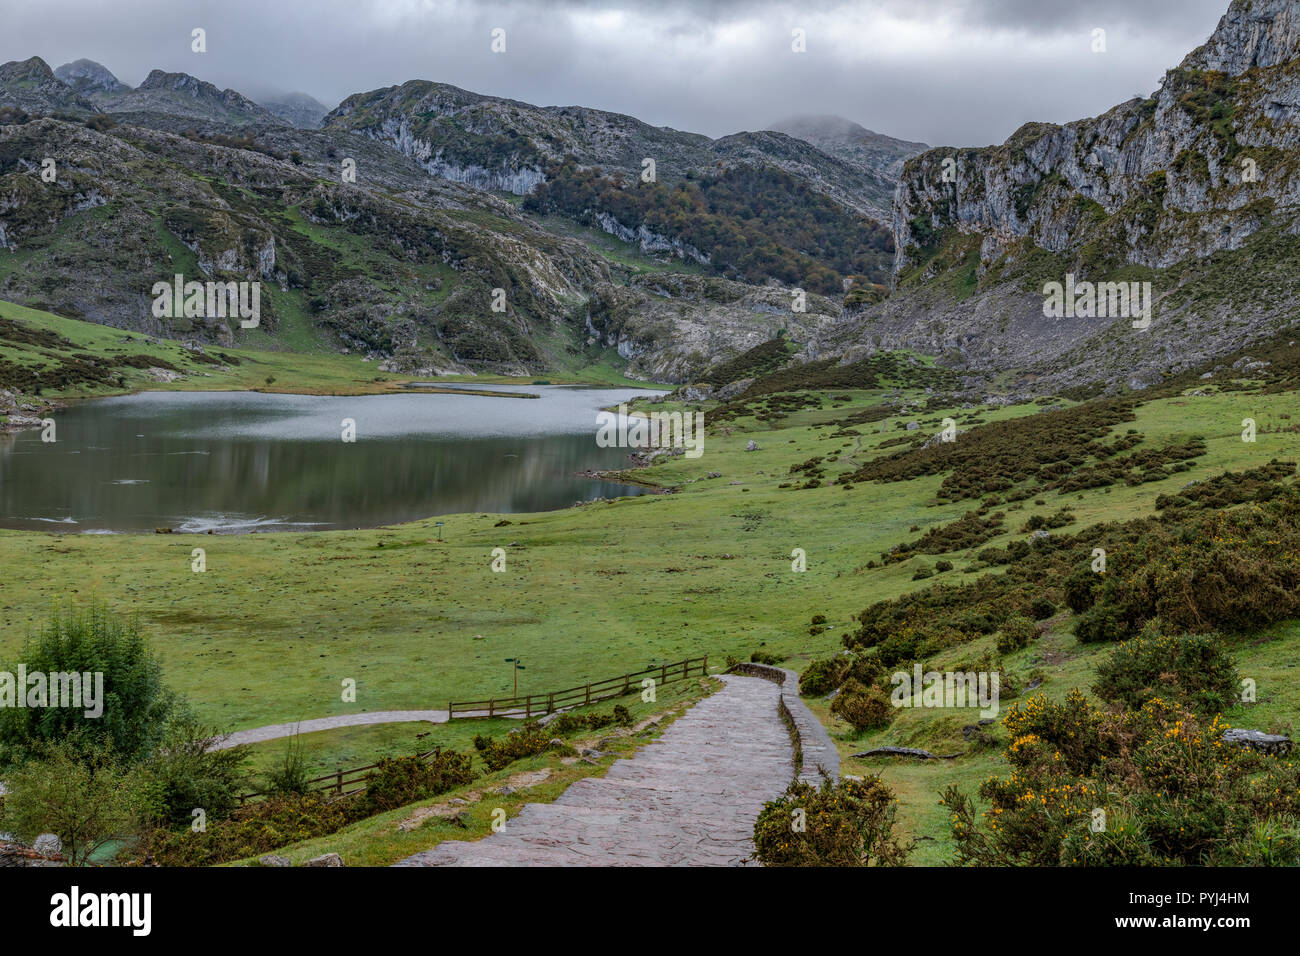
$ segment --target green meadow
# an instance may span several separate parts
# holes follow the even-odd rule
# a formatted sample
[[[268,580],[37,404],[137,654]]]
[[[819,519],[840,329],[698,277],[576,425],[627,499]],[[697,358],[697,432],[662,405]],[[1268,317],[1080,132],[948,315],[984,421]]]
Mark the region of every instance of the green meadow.
[[[971,551],[878,565],[881,553],[978,508],[978,501],[938,502],[941,474],[904,481],[792,487],[791,466],[825,455],[828,480],[888,451],[913,420],[931,435],[949,415],[961,429],[1035,413],[1039,405],[932,409],[842,429],[845,417],[888,401],[924,402],[923,393],[883,382],[879,389],[829,389],[821,404],[764,421],[745,416],[709,428],[702,458],[672,458],[635,474],[664,492],[536,514],[463,514],[442,517],[441,541],[433,520],[357,531],[220,536],[136,535],[94,536],[0,531],[0,657],[12,658],[30,633],[61,603],[94,601],[139,620],[164,662],[167,682],[187,697],[202,718],[226,730],[373,710],[445,708],[449,700],[510,695],[512,656],[523,660],[519,692],[543,692],[707,653],[714,670],[763,650],[797,670],[840,649],[840,637],[868,604],[987,569],[972,552],[1024,539],[1023,522],[1070,505],[1076,520],[1069,529],[1152,514],[1156,497],[1194,481],[1280,459],[1300,459],[1300,432],[1286,430],[1296,394],[1247,392],[1163,397],[1145,403],[1112,434],[1138,429],[1147,448],[1201,435],[1208,449],[1188,470],[1164,480],[1060,495],[1053,491],[1009,506],[1004,533]],[[978,715],[908,709],[883,731],[856,734],[819,699],[808,701],[838,743],[845,773],[881,772],[898,794],[903,835],[917,840],[914,863],[945,863],[953,857],[939,791],[953,781],[970,788],[1006,767],[998,746],[973,752],[961,730]],[[353,357],[221,350],[244,360],[205,379],[165,387],[252,388],[315,391],[374,391],[398,384]],[[352,728],[304,736],[311,766],[322,773],[436,745],[465,748],[474,732],[503,730],[499,721]],[[1233,645],[1241,674],[1258,680],[1260,704],[1226,716],[1262,730],[1287,730],[1300,720],[1300,695],[1293,691],[1299,632],[1290,624]],[[1079,645],[1064,614],[1042,638],[1004,658],[1004,666],[1054,699],[1088,685],[1110,646]],[[0,316],[39,324],[103,354],[119,349],[182,360],[179,347],[0,303]],[[887,744],[963,754],[951,760],[859,759],[849,754]],[[987,636],[926,662],[934,670],[993,650]],[[273,742],[255,747],[254,765],[265,768],[282,746]],[[207,572],[191,571],[191,548],[206,548]],[[949,559],[954,569],[917,581],[914,574]],[[1242,419],[1257,421],[1257,442],[1242,442]],[[491,570],[494,548],[507,551],[505,571]],[[356,703],[342,701],[342,683],[356,680]],[[792,569],[795,548],[806,552],[806,572]],[[618,374],[610,365],[594,378],[609,382]],[[404,835],[394,851],[415,852]],[[0,357],[23,360],[6,344]]]

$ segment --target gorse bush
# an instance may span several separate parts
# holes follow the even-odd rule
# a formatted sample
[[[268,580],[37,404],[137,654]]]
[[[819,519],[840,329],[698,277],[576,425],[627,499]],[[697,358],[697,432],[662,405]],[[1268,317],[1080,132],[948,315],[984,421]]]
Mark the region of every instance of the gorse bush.
[[[349,809],[365,817],[440,794],[469,783],[474,777],[471,755],[438,749],[433,755],[424,759],[414,756],[381,759],[373,770],[367,774],[364,791],[357,799],[358,806]]]
[[[755,858],[766,866],[893,866],[905,864],[911,846],[902,846],[895,835],[896,800],[891,790],[874,774],[862,780],[844,780],[836,784],[825,778],[819,787],[803,781],[795,781],[781,798],[765,804],[754,825]]]
[[[832,702],[830,714],[847,722],[858,732],[880,728],[888,725],[896,714],[887,692],[876,686],[865,686],[855,680],[849,680]]]
[[[800,695],[823,696],[842,686],[847,680],[852,679],[864,685],[875,684],[884,673],[884,667],[877,657],[845,653],[826,659],[812,660],[800,677],[799,686]]]
[[[1236,696],[1238,677],[1232,657],[1226,652],[1216,635],[1175,636],[1149,634],[1118,645],[1109,659],[1099,664],[1093,692],[1103,700],[1121,704],[1127,709],[1136,710],[1158,697],[1181,705],[1202,717],[1212,716],[1231,706]]]
[[[959,862],[978,865],[1214,865],[1248,862],[1298,864],[1295,821],[1300,805],[1300,763],[1247,750],[1222,741],[1225,726],[1218,717],[1205,719],[1156,697],[1137,710],[1111,715],[1095,709],[1076,691],[1061,705],[1037,697],[1008,713],[1006,723],[1013,739],[1005,752],[1013,770],[1009,776],[991,778],[979,787],[978,796],[990,804],[983,812],[957,786],[946,788],[941,802],[952,812],[951,824]],[[1273,852],[1261,845],[1273,833],[1281,837]]]
[[[998,653],[1005,654],[1027,647],[1031,640],[1037,636],[1037,627],[1028,617],[1020,615],[1012,615],[1004,621],[996,639],[995,645]]]
[[[290,844],[333,833],[358,820],[451,790],[474,780],[471,755],[439,750],[424,761],[414,756],[382,759],[366,778],[363,792],[341,797],[325,792],[278,794],[240,808],[221,820],[208,819],[205,831],[195,833],[187,827],[179,830],[157,827],[146,832],[141,849],[143,859],[162,865],[199,866],[213,865],[264,853]]]
[[[1148,622],[1158,618],[1174,633],[1251,633],[1276,622],[1300,617],[1300,486],[1283,483],[1264,499],[1219,512],[1191,508],[1167,509],[1162,517],[1093,525],[1074,535],[1061,535],[984,551],[980,558],[1010,565],[1004,574],[984,575],[963,584],[936,586],[870,605],[855,617],[860,625],[844,638],[844,647],[861,650],[876,647],[886,667],[931,655],[953,644],[998,631],[1013,614],[1035,619],[1059,598],[1076,614],[1074,633],[1081,642],[1118,642],[1136,637]],[[1104,574],[1092,569],[1098,547],[1107,553]]]
[[[540,754],[552,748],[552,742],[557,732],[533,722],[529,722],[519,729],[500,739],[482,735],[476,735],[473,741],[474,747],[490,771],[497,771],[520,759]]]
[[[554,747],[553,741],[564,734],[583,729],[599,729],[613,724],[628,725],[632,723],[631,714],[624,705],[616,705],[610,714],[595,713],[586,715],[562,714],[544,727],[534,720],[499,739],[477,734],[472,743],[489,770],[496,771],[522,758],[541,754]]]
[[[141,849],[143,860],[164,866],[208,866],[266,853],[289,844],[334,833],[353,821],[349,805],[352,799],[332,800],[320,793],[273,796],[237,810],[227,819],[209,823],[201,833],[188,828],[178,831],[159,828],[148,833]]]

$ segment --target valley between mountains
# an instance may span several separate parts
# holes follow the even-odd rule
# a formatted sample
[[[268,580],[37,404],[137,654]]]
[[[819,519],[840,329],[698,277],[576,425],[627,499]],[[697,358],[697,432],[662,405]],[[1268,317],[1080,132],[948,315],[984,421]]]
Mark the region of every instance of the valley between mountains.
[[[53,68],[38,58],[0,65],[0,504],[0,660],[17,660],[69,605],[132,621],[195,722],[221,733],[376,711],[444,711],[449,703],[547,692],[708,656],[707,672],[569,712],[557,729],[505,718],[344,726],[239,748],[227,790],[251,795],[197,835],[159,814],[94,858],[180,865],[303,863],[336,852],[351,866],[456,858],[447,841],[483,838],[485,859],[512,844],[493,838],[493,811],[572,823],[577,795],[610,790],[667,751],[675,768],[730,697],[773,707],[778,691],[716,676],[745,663],[798,673],[797,694],[831,737],[847,794],[872,829],[859,845],[790,850],[782,822],[813,790],[753,799],[755,858],[767,864],[1175,865],[1300,863],[1300,765],[1288,755],[1300,711],[1296,648],[1300,646],[1300,312],[1300,1],[1233,0],[1215,32],[1144,96],[1070,124],[1028,123],[1000,146],[930,148],[830,116],[804,115],[716,139],[586,107],[537,106],[419,79],[349,96],[332,109],[300,93],[262,103],[187,75],[155,71],[134,90],[90,60]],[[596,493],[560,509],[486,505],[382,525],[263,533],[89,533],[79,520],[103,492],[86,482],[48,531],[21,530],[6,478],[79,403],[143,392],[202,397],[333,398],[358,431],[354,452],[404,466],[407,447],[445,435],[366,432],[368,403],[411,397],[418,382],[452,393],[484,389],[530,416],[530,391],[577,386],[625,390],[633,413],[704,414],[703,454],[640,447],[611,460],[562,464],[530,434],[465,486],[497,487],[497,467],[610,482],[641,495]],[[434,749],[437,781],[418,791],[374,777],[355,814],[282,784],[290,763],[298,782]],[[301,456],[291,474],[265,466],[275,436],[186,467],[292,485],[315,505],[349,484],[349,462]],[[157,313],[152,289],[177,277],[260,285],[260,318]],[[998,674],[998,712],[892,703],[896,675],[925,672]],[[1151,319],[1099,307],[1054,319],[1043,310],[1049,283],[1149,287]],[[766,781],[786,743],[750,710]],[[202,411],[166,451],[203,455]],[[1233,744],[1230,727],[1288,740],[1267,751]],[[1088,830],[1098,806],[1114,825]]]

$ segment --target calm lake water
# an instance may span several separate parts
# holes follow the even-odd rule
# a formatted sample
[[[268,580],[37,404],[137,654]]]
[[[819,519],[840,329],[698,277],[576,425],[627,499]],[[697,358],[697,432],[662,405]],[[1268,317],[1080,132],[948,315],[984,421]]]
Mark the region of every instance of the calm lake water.
[[[86,402],[55,413],[57,443],[42,443],[40,429],[0,436],[0,527],[74,533],[139,532],[165,526],[181,531],[240,532],[371,527],[447,513],[543,511],[569,506],[576,501],[643,493],[638,487],[577,477],[579,470],[626,467],[626,450],[596,446],[596,411],[647,391],[504,385],[493,389],[539,395],[537,399],[419,393],[358,397],[327,397],[241,393],[147,393]],[[343,419],[355,420],[356,442],[341,440]]]

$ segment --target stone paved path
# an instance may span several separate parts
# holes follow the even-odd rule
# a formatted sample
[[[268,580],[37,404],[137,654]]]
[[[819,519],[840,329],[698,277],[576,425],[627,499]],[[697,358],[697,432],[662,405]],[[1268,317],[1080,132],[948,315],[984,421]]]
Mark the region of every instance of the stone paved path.
[[[508,820],[503,831],[475,841],[449,841],[399,862],[397,866],[531,866],[740,865],[752,851],[752,826],[764,802],[782,793],[793,775],[793,750],[787,730],[778,713],[779,686],[761,678],[724,675],[725,687],[695,705],[634,756],[616,761],[603,778],[580,779],[551,804],[527,804],[517,816]]]

